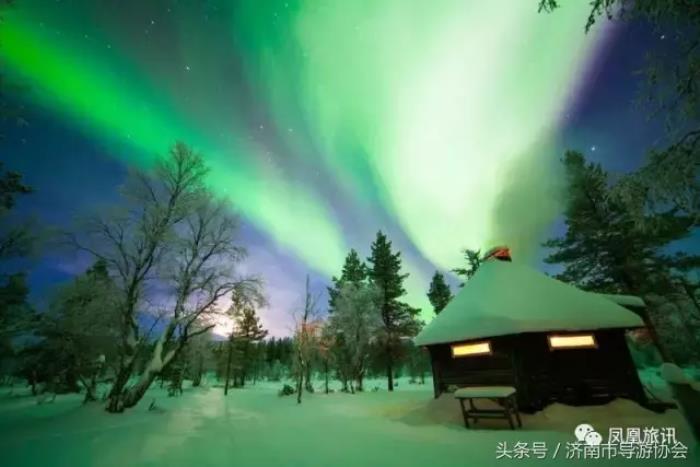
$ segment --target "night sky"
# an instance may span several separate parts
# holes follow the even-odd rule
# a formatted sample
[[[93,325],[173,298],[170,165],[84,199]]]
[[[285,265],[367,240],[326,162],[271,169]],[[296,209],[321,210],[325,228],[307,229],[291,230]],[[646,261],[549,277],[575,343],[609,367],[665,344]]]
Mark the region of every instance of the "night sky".
[[[537,14],[537,1],[387,0],[329,1],[79,1],[19,0],[0,27],[0,64],[2,75],[24,87],[10,98],[23,107],[22,121],[3,123],[0,157],[10,169],[21,171],[36,192],[19,203],[17,215],[32,216],[48,228],[70,228],[76,217],[114,202],[129,165],[146,167],[179,139],[201,151],[212,169],[209,181],[217,194],[228,197],[244,221],[240,241],[249,250],[246,271],[264,276],[270,305],[260,314],[273,335],[289,333],[289,311],[300,304],[305,274],[310,272],[315,289],[322,293],[351,247],[366,256],[377,229],[384,230],[403,255],[409,303],[423,308],[424,319],[433,315],[425,295],[432,272],[460,266],[462,247],[485,248],[506,242],[516,258],[542,267],[540,242],[561,230],[561,156],[565,148],[578,149],[616,174],[638,167],[650,147],[665,144],[660,123],[634,104],[640,84],[636,71],[643,66],[646,52],[668,44],[668,37],[640,24],[603,24],[584,34],[588,2],[568,2],[553,14]],[[56,285],[85,270],[91,259],[51,247],[22,266],[31,269],[32,297],[39,305]]]

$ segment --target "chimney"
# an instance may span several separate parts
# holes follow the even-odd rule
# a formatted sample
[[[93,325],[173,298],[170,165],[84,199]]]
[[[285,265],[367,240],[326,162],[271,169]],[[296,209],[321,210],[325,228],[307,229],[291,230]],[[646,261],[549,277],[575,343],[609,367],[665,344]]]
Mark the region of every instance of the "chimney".
[[[483,262],[492,260],[505,261],[509,262],[512,261],[511,255],[509,247],[505,246],[498,246],[491,249],[484,255]]]

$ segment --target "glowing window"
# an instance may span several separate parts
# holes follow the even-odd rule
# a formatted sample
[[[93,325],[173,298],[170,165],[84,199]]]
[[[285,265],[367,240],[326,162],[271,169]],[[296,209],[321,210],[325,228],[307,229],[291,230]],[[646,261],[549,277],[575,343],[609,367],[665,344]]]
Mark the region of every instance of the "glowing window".
[[[484,341],[475,343],[455,345],[451,346],[452,354],[452,358],[482,355],[488,355],[492,353],[491,346],[489,341]]]
[[[593,334],[581,334],[579,335],[552,335],[548,336],[550,349],[559,349],[582,348],[596,348],[597,344]]]

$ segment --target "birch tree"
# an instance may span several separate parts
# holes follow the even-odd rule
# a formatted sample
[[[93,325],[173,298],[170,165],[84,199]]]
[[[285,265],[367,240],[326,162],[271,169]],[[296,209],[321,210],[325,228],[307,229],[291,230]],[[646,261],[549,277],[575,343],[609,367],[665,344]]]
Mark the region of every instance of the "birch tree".
[[[362,391],[364,378],[369,357],[370,343],[383,325],[378,310],[379,296],[380,292],[373,284],[359,283],[355,284],[347,283],[342,286],[335,302],[335,311],[330,319],[332,327],[337,335],[342,335],[348,350],[348,367],[346,371],[350,377],[350,390],[353,394],[355,390],[353,383],[355,381],[357,390]]]
[[[176,224],[175,232],[164,263],[164,268],[168,273],[163,274],[163,278],[170,286],[175,298],[168,321],[153,350],[148,364],[135,385],[124,393],[124,407],[131,407],[137,403],[155,378],[178,354],[190,338],[207,332],[215,326],[214,320],[219,313],[218,309],[221,299],[233,293],[243,296],[259,295],[260,282],[255,278],[241,277],[236,274],[235,267],[245,256],[245,250],[233,244],[238,224],[236,217],[228,212],[228,207],[224,201],[214,199],[209,193],[201,193],[198,200],[191,205],[192,211]]]
[[[320,328],[320,321],[318,317],[317,298],[311,295],[310,288],[309,278],[307,274],[305,288],[305,296],[303,310],[295,315],[294,352],[294,362],[296,382],[297,403],[301,405],[305,377],[308,386],[310,384],[310,368],[312,357],[316,347]]]
[[[120,412],[138,402],[155,377],[175,356],[190,338],[211,328],[213,324],[204,324],[216,311],[219,300],[234,290],[254,290],[259,285],[257,281],[235,277],[233,268],[244,257],[244,250],[233,245],[232,241],[237,223],[221,201],[214,200],[204,186],[207,169],[201,156],[182,143],[177,143],[166,158],[159,160],[150,172],[134,171],[122,189],[123,205],[120,209],[107,210],[89,219],[79,234],[68,235],[72,244],[106,262],[118,288],[120,347],[114,382],[109,392],[107,411]],[[166,325],[150,352],[147,365],[135,384],[127,387],[135,368],[137,351],[146,341],[136,318],[144,305],[149,286],[156,278],[167,287],[174,297]],[[198,331],[191,331],[195,325],[199,326]]]

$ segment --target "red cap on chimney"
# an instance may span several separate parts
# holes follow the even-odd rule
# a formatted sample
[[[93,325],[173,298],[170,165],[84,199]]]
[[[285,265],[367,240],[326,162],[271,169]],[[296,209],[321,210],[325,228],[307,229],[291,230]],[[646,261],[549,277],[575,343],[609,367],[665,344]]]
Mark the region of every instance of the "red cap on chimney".
[[[484,262],[493,258],[497,260],[504,261],[512,261],[510,250],[507,246],[499,246],[494,248],[493,248],[486,253],[483,260]]]

